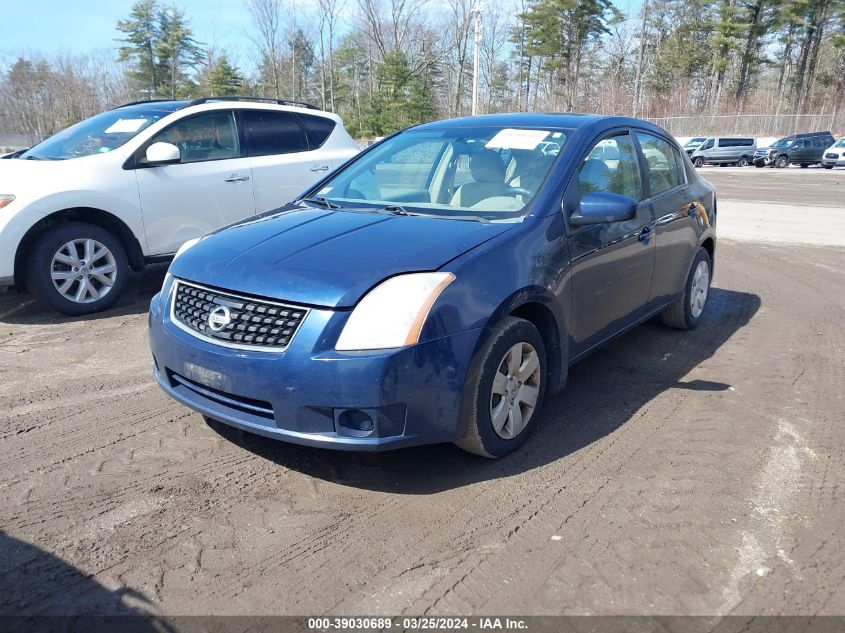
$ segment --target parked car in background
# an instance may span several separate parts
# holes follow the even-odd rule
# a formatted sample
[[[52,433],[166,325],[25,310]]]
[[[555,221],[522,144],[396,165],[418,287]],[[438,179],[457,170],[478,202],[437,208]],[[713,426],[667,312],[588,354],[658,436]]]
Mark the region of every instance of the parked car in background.
[[[699,148],[707,139],[709,137],[692,137],[683,144],[683,148],[687,155],[691,156],[695,150]]]
[[[753,158],[756,148],[756,139],[749,137],[709,137],[689,155],[694,165],[700,167],[706,164],[711,164],[747,166]]]
[[[829,131],[797,134],[782,138],[771,144],[767,154],[761,156],[757,155],[754,159],[755,168],[765,166],[781,168],[787,167],[791,164],[797,164],[804,168],[810,165],[822,163],[823,156],[826,148],[833,144],[835,140]]]
[[[161,290],[151,301],[149,322],[155,379],[166,393],[210,419],[268,437],[310,446],[351,450],[378,450],[445,441],[486,457],[500,457],[519,447],[534,424],[545,396],[563,389],[568,366],[623,332],[659,313],[668,327],[693,329],[703,318],[715,257],[716,196],[712,185],[699,176],[678,144],[662,129],[638,119],[589,115],[503,114],[434,122],[407,129],[368,149],[287,206],[188,243],[173,262]],[[556,157],[542,152],[549,141],[561,147]],[[457,167],[468,162],[467,180]]]
[[[824,151],[822,164],[824,168],[831,169],[834,167],[845,167],[845,136],[843,136]]]
[[[20,154],[0,162],[0,285],[25,284],[34,296],[61,313],[79,315],[104,309],[117,299],[131,270],[140,270],[147,263],[169,260],[183,243],[228,224],[277,207],[289,201],[318,178],[359,152],[338,116],[298,102],[234,97],[216,97],[185,101],[157,101],[128,104],[80,122]]]

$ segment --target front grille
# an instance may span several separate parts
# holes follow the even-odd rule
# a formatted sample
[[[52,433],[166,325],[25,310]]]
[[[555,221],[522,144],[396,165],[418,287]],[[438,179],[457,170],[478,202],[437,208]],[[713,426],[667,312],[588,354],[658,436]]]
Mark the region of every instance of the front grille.
[[[824,156],[827,158],[838,159],[839,157],[837,154],[833,153],[828,153]]]
[[[181,281],[176,281],[171,313],[173,319],[179,326],[193,334],[223,345],[270,351],[282,351],[288,346],[307,313],[305,308],[236,295]]]

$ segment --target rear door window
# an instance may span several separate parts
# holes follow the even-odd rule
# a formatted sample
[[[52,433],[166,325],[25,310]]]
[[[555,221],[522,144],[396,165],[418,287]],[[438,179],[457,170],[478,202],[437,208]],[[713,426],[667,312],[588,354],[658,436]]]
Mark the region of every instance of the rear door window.
[[[642,132],[636,132],[645,161],[651,197],[672,188],[678,186],[684,182],[682,166],[676,153],[670,143],[654,135]]]
[[[285,154],[306,151],[309,147],[305,131],[292,113],[266,110],[245,110],[243,114],[244,126],[248,155],[252,157],[270,155]]]

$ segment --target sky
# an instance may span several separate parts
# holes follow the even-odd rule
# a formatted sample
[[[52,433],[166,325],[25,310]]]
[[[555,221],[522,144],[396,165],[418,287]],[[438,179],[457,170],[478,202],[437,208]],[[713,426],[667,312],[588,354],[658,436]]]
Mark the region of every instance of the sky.
[[[46,53],[65,52],[80,53],[116,48],[119,44],[116,40],[121,35],[115,28],[117,21],[128,17],[134,0],[0,0],[0,13],[5,27],[0,35],[0,49],[6,55],[20,51],[35,50]],[[174,4],[185,11],[197,40],[207,45],[234,50],[249,46],[250,15],[241,0],[165,0],[162,4]]]
[[[117,49],[119,33],[115,28],[117,21],[128,16],[134,0],[0,0],[0,13],[3,17],[3,29],[0,38],[0,68],[8,66],[9,58],[23,51],[39,51],[48,55],[59,52],[84,53],[107,49]],[[249,35],[251,29],[250,16],[242,0],[162,0],[162,4],[174,4],[185,12],[197,40],[204,44],[229,51],[235,61],[242,64],[246,62],[243,56],[251,46]],[[616,0],[617,7],[626,11],[639,5],[640,0]],[[297,7],[316,6],[316,0],[297,0]],[[484,0],[487,5],[495,4],[497,0]],[[351,7],[356,0],[347,0],[346,4]]]

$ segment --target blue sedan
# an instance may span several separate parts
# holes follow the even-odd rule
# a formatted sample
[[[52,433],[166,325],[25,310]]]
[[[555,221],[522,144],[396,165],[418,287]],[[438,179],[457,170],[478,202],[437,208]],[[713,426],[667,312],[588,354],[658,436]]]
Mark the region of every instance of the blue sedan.
[[[287,205],[186,244],[175,257],[160,293],[152,299],[149,321],[155,378],[167,394],[210,419],[273,438],[311,446],[355,450],[379,450],[436,442],[453,442],[473,453],[493,458],[505,455],[524,442],[546,396],[564,389],[568,367],[617,335],[658,314],[667,326],[690,330],[702,320],[714,267],[716,202],[713,186],[698,176],[685,153],[666,131],[638,119],[586,115],[502,114],[434,122],[406,129],[367,149]]]

